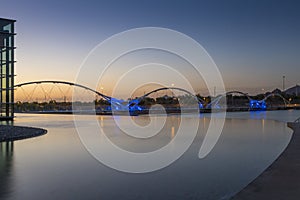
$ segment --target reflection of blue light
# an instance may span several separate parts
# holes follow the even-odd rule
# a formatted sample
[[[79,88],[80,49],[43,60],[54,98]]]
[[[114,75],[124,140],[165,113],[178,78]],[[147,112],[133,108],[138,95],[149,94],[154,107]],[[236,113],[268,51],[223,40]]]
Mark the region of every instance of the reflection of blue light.
[[[205,108],[204,107],[202,103],[199,103],[199,108],[201,109]]]

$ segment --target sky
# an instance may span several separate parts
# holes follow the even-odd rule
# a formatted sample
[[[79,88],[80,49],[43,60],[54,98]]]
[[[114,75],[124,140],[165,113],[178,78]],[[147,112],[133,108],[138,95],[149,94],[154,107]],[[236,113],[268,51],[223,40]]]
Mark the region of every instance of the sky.
[[[1,4],[0,11],[0,17],[16,19],[16,44],[17,48],[16,53],[17,62],[16,67],[16,83],[38,80],[58,80],[75,81],[78,70],[84,60],[92,49],[101,42],[113,35],[133,28],[148,27],[160,27],[167,28],[184,33],[202,45],[212,58],[218,67],[228,90],[236,89],[251,93],[263,90],[282,89],[282,77],[286,76],[286,87],[290,87],[300,83],[300,2],[288,0],[283,1],[269,0],[231,0],[221,1],[211,0],[207,1],[179,0],[127,0],[121,1],[111,0],[107,1],[97,0],[74,1],[70,0],[25,0],[0,0]],[[102,83],[105,88],[109,88],[108,83]]]

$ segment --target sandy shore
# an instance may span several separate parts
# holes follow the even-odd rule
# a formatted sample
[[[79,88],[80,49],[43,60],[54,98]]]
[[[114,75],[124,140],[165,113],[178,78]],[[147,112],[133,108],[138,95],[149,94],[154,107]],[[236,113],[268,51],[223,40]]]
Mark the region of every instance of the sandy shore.
[[[300,200],[300,123],[288,123],[288,126],[294,130],[293,135],[289,144],[285,150],[272,165],[268,168],[262,174],[246,187],[231,199],[238,200],[264,200],[268,199],[277,200]]]
[[[38,136],[46,134],[47,132],[46,130],[38,128],[26,127],[19,126],[5,125],[0,125],[0,142],[11,141],[19,140],[29,138]]]

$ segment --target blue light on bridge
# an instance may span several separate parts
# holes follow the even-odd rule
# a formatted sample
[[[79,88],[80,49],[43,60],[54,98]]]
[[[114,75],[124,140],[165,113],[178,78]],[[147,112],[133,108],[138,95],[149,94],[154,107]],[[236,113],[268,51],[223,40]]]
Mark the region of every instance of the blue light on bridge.
[[[250,103],[250,109],[257,110],[265,110],[267,109],[266,102],[264,100],[260,101],[256,100],[251,100]]]
[[[199,102],[199,109],[203,109],[204,108],[203,104]]]
[[[142,111],[143,109],[143,108],[137,105],[133,105],[135,106],[129,107],[130,112],[131,111]]]

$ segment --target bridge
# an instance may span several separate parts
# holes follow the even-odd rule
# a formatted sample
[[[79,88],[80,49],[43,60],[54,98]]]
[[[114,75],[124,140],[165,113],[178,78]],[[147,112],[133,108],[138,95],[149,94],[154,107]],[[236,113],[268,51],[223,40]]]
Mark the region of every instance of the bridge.
[[[211,101],[207,106],[207,108],[212,108],[216,109],[220,108],[219,103],[220,102],[222,98],[229,96],[227,95],[238,94],[244,96],[248,99],[250,107],[251,109],[251,101],[253,101],[250,96],[246,93],[245,93],[238,91],[231,91],[227,92],[225,94],[221,94],[217,96],[212,100]]]
[[[27,82],[15,85],[15,89],[22,88],[22,87],[28,85],[32,85],[49,84],[58,84],[67,85],[75,87],[78,87],[91,92],[103,98],[108,101],[111,105],[113,105],[118,109],[123,106],[123,104],[122,106],[123,101],[115,98],[113,98],[97,91],[86,86],[84,86],[80,84],[64,81],[59,81],[46,80],[42,81],[37,81]],[[42,87],[43,92],[45,93],[48,92]],[[49,92],[52,92],[54,87],[52,87]],[[34,92],[36,88],[36,86],[33,91]],[[49,93],[48,96],[50,96]],[[60,91],[62,92],[61,89]],[[47,96],[46,94],[44,95]]]
[[[127,111],[131,112],[142,111],[148,108],[143,108],[140,104],[148,98],[152,94],[157,93],[161,91],[176,91],[185,93],[188,96],[196,103],[198,103],[200,110],[215,109],[225,109],[220,106],[220,102],[222,99],[235,94],[245,97],[248,105],[246,107],[250,110],[267,110],[267,100],[275,96],[281,98],[283,102],[285,107],[289,104],[289,101],[279,94],[270,94],[266,96],[260,100],[254,99],[246,93],[238,91],[231,91],[221,94],[214,98],[209,102],[204,101],[203,99],[187,90],[177,87],[163,87],[155,89],[139,97],[127,101],[120,99],[114,98],[103,93],[83,85],[71,82],[66,81],[48,80],[44,80],[40,81],[34,81],[22,83],[15,85],[16,92],[21,91],[25,94],[22,99],[23,102],[36,102],[41,99],[36,98],[34,101],[33,94],[35,93],[39,95],[39,98],[45,97],[44,101],[46,102],[47,98],[54,102],[52,97],[56,88],[56,97],[59,92],[62,97],[58,101],[66,103],[67,101],[66,96],[71,96],[72,92],[68,95],[67,92],[62,90],[62,86],[68,86],[70,91],[70,87],[75,88],[79,88],[83,90],[82,95],[85,96],[89,96],[89,101],[92,97],[97,100],[99,98],[104,100],[108,103],[104,108],[103,106],[99,108],[102,111],[109,112],[113,110],[116,111]],[[25,87],[32,86],[32,90],[31,93],[26,93]],[[71,99],[70,98],[69,102],[76,102],[81,100]],[[51,88],[45,89],[44,85],[50,85]],[[72,105],[68,104],[70,108],[67,110],[72,110]],[[38,86],[40,86],[40,91],[36,91]],[[22,103],[20,98],[16,103]],[[84,94],[84,91],[91,93],[89,94]],[[82,99],[81,102],[85,102]]]
[[[198,103],[200,109],[203,108],[204,108],[205,102],[200,98],[188,91],[184,89],[176,87],[163,87],[151,91],[147,93],[142,96],[137,98],[130,101],[128,105],[131,107],[133,107],[139,104],[139,103],[150,95],[157,92],[161,91],[168,90],[174,91],[175,90],[183,92],[191,96],[193,100]]]
[[[264,97],[264,98],[260,100],[254,99],[247,94],[249,93],[246,93],[238,91],[230,91],[223,94],[219,95],[210,102],[207,106],[207,108],[213,108],[218,109],[219,107],[219,103],[221,99],[228,96],[233,94],[237,94],[245,97],[248,101],[249,109],[252,110],[266,110],[267,108],[267,100],[273,97],[279,97],[282,101],[284,103],[284,107],[287,107],[290,103],[289,101],[285,99],[282,95],[275,93],[271,93],[265,96]]]

